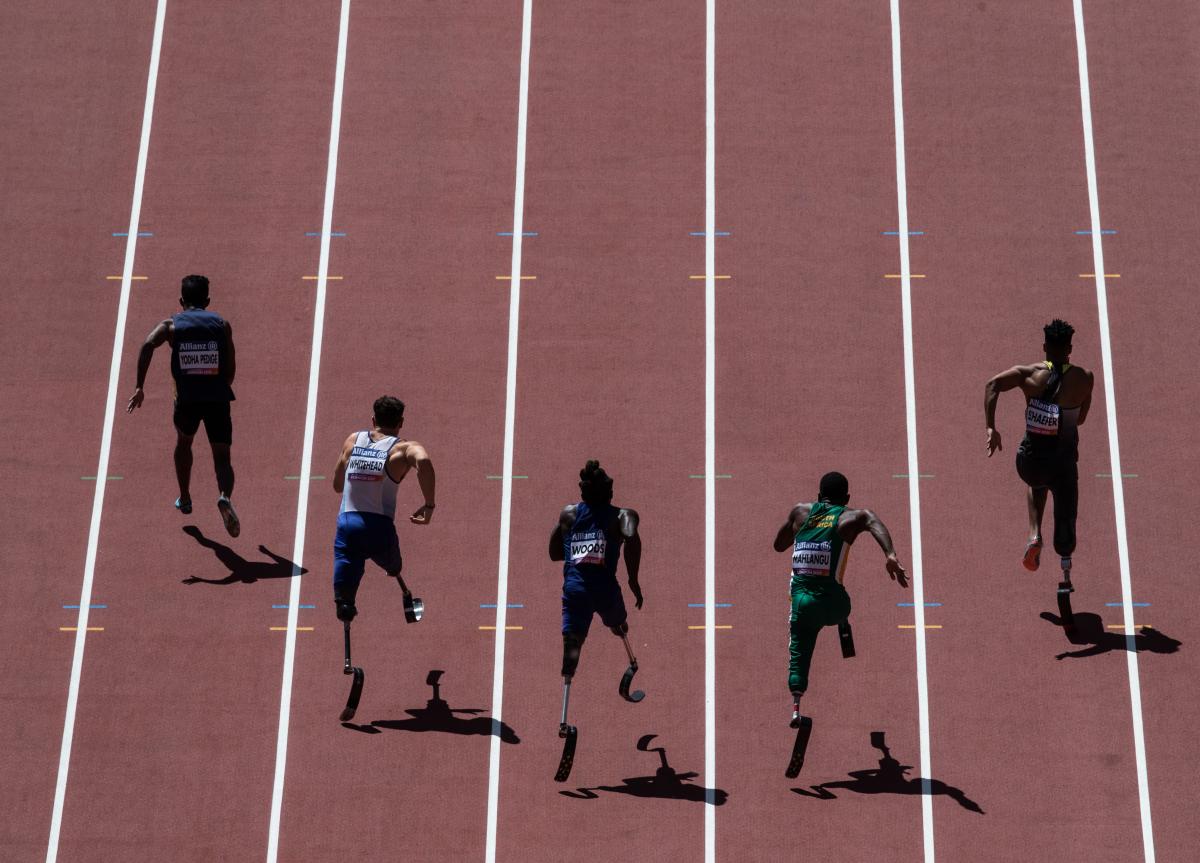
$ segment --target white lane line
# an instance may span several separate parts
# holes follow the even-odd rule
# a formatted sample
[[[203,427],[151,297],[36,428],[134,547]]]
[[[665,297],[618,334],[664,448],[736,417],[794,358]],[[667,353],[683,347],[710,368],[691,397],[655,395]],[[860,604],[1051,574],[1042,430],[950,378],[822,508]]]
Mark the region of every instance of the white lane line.
[[[332,107],[327,169],[314,314],[307,404],[300,473],[293,554],[293,569],[290,583],[274,780],[270,816],[267,861],[273,863],[278,859],[278,852],[282,802],[284,789],[297,626],[308,507],[310,494],[311,466],[321,357],[338,155],[347,46],[350,0],[342,0]]]
[[[53,863],[57,859],[84,653],[103,506],[109,471],[112,432],[117,406],[118,386],[138,235],[146,169],[167,0],[158,0],[147,82],[142,125],[115,333],[94,498],[76,628],[76,634],[46,859],[47,863]]]
[[[513,218],[506,391],[501,504],[492,705],[492,731],[490,743],[485,858],[488,863],[494,863],[496,857],[501,741],[500,731],[502,719],[511,514],[521,278],[529,67],[531,43],[532,0],[524,0],[523,6]]]
[[[934,863],[934,846],[927,672],[926,667],[925,610],[923,578],[916,404],[911,297],[911,284],[904,127],[899,0],[890,0],[891,15],[892,66],[897,182],[898,220],[903,318],[909,497],[912,550],[911,568],[916,646],[919,721],[922,816],[925,863]]]
[[[705,623],[705,804],[704,842],[706,863],[714,863],[716,854],[716,728],[715,705],[716,693],[715,644],[715,496],[716,492],[715,473],[715,229],[716,219],[715,152],[716,102],[715,79],[716,0],[707,0],[706,9],[705,229]]]
[[[1155,858],[1142,713],[1139,672],[1134,619],[1122,474],[1119,445],[1109,322],[1095,158],[1089,77],[1082,1],[1073,0],[1090,215],[1105,394],[1108,433],[1124,623],[1126,635],[1126,650],[1144,857],[1146,863],[1153,863]]]

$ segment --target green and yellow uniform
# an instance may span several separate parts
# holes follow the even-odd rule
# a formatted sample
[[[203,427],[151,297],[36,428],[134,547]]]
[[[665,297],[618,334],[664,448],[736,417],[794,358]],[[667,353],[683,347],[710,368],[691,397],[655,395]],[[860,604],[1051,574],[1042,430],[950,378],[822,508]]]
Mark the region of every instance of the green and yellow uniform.
[[[851,610],[850,599],[841,582],[851,547],[838,535],[837,524],[846,507],[823,502],[813,503],[807,519],[794,537],[790,590],[791,600],[788,685],[791,692],[805,692],[808,685],[808,674],[817,635],[821,628],[838,623],[847,618]]]

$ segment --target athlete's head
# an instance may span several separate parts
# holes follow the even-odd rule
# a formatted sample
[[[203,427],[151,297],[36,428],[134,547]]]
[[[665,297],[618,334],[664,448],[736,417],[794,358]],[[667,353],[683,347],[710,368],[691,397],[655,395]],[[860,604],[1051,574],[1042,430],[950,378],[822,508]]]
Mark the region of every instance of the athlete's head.
[[[1056,362],[1066,362],[1071,353],[1074,330],[1070,324],[1060,319],[1054,319],[1048,324],[1044,326],[1044,348],[1047,358]]]
[[[612,480],[601,467],[597,460],[589,460],[580,472],[580,488],[583,501],[588,504],[600,504],[612,502]]]
[[[182,306],[203,309],[209,304],[209,280],[206,276],[193,274],[185,276],[182,280],[180,302]]]
[[[373,419],[376,426],[386,429],[398,428],[402,425],[405,406],[403,402],[397,398],[385,395],[377,399],[373,405]]]
[[[819,499],[837,505],[845,505],[849,500],[848,482],[847,478],[839,472],[834,471],[825,474],[820,480],[819,493]]]

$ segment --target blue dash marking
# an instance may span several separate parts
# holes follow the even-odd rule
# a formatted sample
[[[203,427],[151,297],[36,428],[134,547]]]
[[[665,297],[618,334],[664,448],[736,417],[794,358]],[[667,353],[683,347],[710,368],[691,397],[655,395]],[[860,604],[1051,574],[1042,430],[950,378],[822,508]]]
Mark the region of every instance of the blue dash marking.
[[[520,236],[525,237],[534,237],[538,236],[538,232],[521,232]],[[515,236],[513,232],[497,232],[497,236],[511,237]]]
[[[286,604],[273,604],[272,607],[274,609],[288,609],[290,605]],[[300,609],[315,609],[315,605],[308,605],[302,604],[297,607]]]
[[[493,609],[498,608],[497,604],[480,604],[480,608]],[[506,606],[508,608],[524,608],[524,604],[513,604],[511,603]]]
[[[940,602],[926,602],[922,604],[926,607],[939,607],[944,604]],[[911,602],[901,602],[896,604],[899,607],[915,607],[916,604]]]
[[[1098,232],[1102,235],[1113,235],[1118,233],[1118,231],[1114,229],[1103,229]],[[1090,230],[1078,230],[1074,232],[1077,235],[1090,235],[1094,232]]]
[[[1136,607],[1147,607],[1152,604],[1148,602],[1130,602],[1131,606]],[[1107,602],[1105,605],[1109,607],[1123,607],[1123,602]]]
[[[91,609],[106,609],[108,606],[105,604],[93,604],[88,606],[90,610]],[[71,609],[76,610],[80,609],[80,605],[74,604],[76,605],[63,605],[62,607],[65,609]]]
[[[726,237],[731,236],[731,232],[727,231],[718,231],[714,232],[714,237]],[[691,236],[698,236],[702,237],[707,235],[705,231],[693,231],[688,233]]]
[[[729,602],[717,602],[719,603],[714,603],[714,607],[720,608],[731,607],[735,604]],[[688,603],[688,607],[705,607],[705,603]]]
[[[153,237],[153,232],[137,232],[137,237]],[[112,235],[114,237],[127,237],[129,236],[128,232],[113,232]]]

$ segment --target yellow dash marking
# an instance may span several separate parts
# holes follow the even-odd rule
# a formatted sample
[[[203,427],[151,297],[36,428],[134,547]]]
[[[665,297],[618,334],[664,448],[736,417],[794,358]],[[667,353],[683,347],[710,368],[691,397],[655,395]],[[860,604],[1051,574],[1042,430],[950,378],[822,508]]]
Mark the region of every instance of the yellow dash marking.
[[[702,630],[706,628],[704,625],[689,625],[688,628],[690,630]],[[732,625],[715,625],[713,629],[733,629]]]
[[[520,276],[518,280],[536,280],[537,276]],[[496,280],[504,280],[511,281],[513,277],[509,276],[495,276]]]
[[[111,276],[106,276],[106,280],[110,280],[121,281],[123,278],[123,276],[117,275],[109,275]],[[148,280],[148,276],[130,276],[131,280]]]
[[[517,630],[523,630],[523,626],[505,626],[504,628],[506,631]],[[490,626],[479,626],[478,629],[480,630],[495,631],[496,627],[494,625]]]
[[[1096,274],[1092,273],[1087,274],[1079,274],[1079,278],[1096,278]],[[1104,278],[1120,278],[1120,274],[1104,274]]]
[[[1154,626],[1147,624],[1134,624],[1133,627],[1135,629],[1152,629]],[[1123,629],[1125,624],[1112,624],[1114,625],[1109,625],[1105,628],[1112,629]]]
[[[59,627],[59,630],[64,632],[69,631],[73,632],[78,631],[78,627]],[[104,631],[104,627],[87,627],[85,631],[91,632]]]
[[[903,278],[902,274],[885,274],[884,278],[894,279],[898,279]],[[910,274],[908,278],[917,279],[922,279],[926,277],[924,274]]]
[[[296,631],[307,631],[309,632],[314,631],[314,627],[296,627]],[[269,627],[270,631],[287,631],[288,627]]]
[[[731,275],[714,275],[713,278],[717,280],[726,280],[731,279]],[[708,277],[705,275],[692,275],[688,277],[692,280],[703,280]]]
[[[909,624],[899,625],[898,624],[898,628],[905,629],[915,629],[917,625]],[[926,624],[923,628],[930,629],[939,629],[943,628],[942,625],[932,625]]]
[[[342,276],[326,276],[326,280],[342,280],[345,278]],[[313,276],[303,276],[302,279],[305,280],[319,280],[319,276],[311,275]]]

